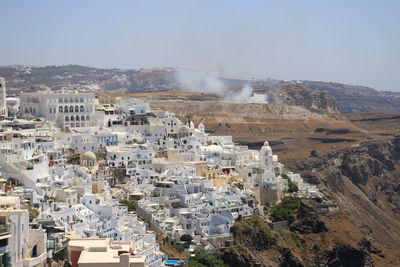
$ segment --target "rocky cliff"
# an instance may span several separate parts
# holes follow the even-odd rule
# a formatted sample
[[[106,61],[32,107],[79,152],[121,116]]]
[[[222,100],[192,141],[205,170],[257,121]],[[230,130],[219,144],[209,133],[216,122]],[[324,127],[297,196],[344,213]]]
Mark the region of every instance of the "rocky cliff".
[[[350,85],[338,83],[313,81],[305,81],[301,84],[313,90],[324,91],[330,95],[335,97],[339,107],[339,111],[343,113],[400,113],[400,93],[378,91],[369,87]]]
[[[284,103],[290,105],[300,106],[306,108],[312,112],[321,113],[338,113],[338,107],[335,98],[324,91],[314,91],[304,86],[297,84],[292,85],[286,85],[268,90],[267,91],[269,98],[270,103]]]
[[[296,218],[286,231],[279,232],[272,231],[262,219],[256,217],[236,223],[233,232],[236,243],[235,247],[220,251],[220,257],[230,266],[367,266],[400,266],[400,252],[398,248],[400,244],[400,135],[392,135],[382,139],[367,141],[325,154],[319,155],[312,155],[308,158],[288,160],[284,162],[288,169],[301,173],[307,182],[317,184],[327,199],[303,200],[296,212]]]
[[[400,136],[395,136],[382,140],[369,141],[327,154],[300,160],[286,160],[285,165],[293,171],[300,172],[306,181],[317,184],[319,188],[337,204],[351,219],[363,234],[369,234],[381,245],[388,250],[388,254],[399,256],[400,232]]]
[[[254,266],[346,266],[373,266],[381,264],[391,264],[386,259],[382,251],[371,237],[362,235],[348,217],[336,209],[334,204],[322,199],[314,200],[302,200],[300,207],[297,211],[296,220],[289,229],[278,232],[272,231],[262,217],[254,216],[252,218],[237,222],[232,229],[236,246],[219,251],[219,256],[229,266],[241,267]],[[343,225],[347,225],[347,229],[342,227]]]

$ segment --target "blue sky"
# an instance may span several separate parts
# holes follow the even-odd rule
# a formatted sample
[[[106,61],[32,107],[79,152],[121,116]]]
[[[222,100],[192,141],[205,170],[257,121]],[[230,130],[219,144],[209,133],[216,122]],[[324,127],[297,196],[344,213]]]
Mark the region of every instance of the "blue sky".
[[[400,91],[400,1],[343,1],[339,0],[277,1],[224,1],[220,0],[184,1],[167,0],[159,1],[106,1],[96,0],[74,1],[15,1],[1,1],[0,32],[0,65],[12,64],[43,65],[79,64],[101,67],[131,68],[167,66],[195,67],[229,77],[252,78],[302,79],[332,81],[371,86],[377,89]]]

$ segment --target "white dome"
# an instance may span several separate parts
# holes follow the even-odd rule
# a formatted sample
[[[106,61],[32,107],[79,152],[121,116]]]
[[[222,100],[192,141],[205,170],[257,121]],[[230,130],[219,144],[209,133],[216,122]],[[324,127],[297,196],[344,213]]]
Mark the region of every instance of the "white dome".
[[[264,150],[271,151],[272,151],[271,147],[269,146],[264,146]]]
[[[87,160],[96,160],[96,156],[93,152],[89,151],[86,152],[82,154],[82,159]]]

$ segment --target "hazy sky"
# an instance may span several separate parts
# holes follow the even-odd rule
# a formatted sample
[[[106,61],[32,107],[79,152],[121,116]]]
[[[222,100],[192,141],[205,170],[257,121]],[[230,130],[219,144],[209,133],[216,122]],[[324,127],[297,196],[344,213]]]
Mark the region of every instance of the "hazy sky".
[[[228,77],[248,78],[307,79],[341,82],[371,86],[377,89],[400,91],[400,0],[386,1],[296,0],[292,1],[278,0],[273,1],[195,0],[176,1],[172,0],[114,1],[87,0],[73,1],[23,1],[13,0],[0,2],[0,65],[16,64],[45,65],[80,64],[101,67],[132,68],[162,66],[176,66],[201,68]]]

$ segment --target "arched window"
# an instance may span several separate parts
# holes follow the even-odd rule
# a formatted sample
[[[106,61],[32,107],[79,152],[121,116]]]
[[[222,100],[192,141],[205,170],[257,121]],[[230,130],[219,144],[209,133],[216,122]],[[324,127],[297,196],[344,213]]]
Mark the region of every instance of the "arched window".
[[[80,112],[84,112],[84,106],[82,104],[80,107]]]
[[[80,117],[77,115],[75,120],[78,121],[80,121]]]
[[[74,108],[75,107],[71,106],[70,105],[69,112],[74,112]]]
[[[71,116],[71,121],[74,121],[74,116]]]
[[[65,121],[68,122],[69,122],[69,116],[65,116]]]
[[[69,101],[70,99],[70,103],[73,103],[74,101],[72,97],[70,97]]]
[[[64,98],[64,103],[68,103],[68,98]]]
[[[68,106],[65,106],[64,109],[64,113],[68,113]]]
[[[75,103],[78,103],[79,101],[78,97],[75,97]]]
[[[80,99],[80,103],[83,103],[84,101],[82,97]]]
[[[88,114],[86,117],[86,121],[90,121],[90,116]]]
[[[37,245],[34,245],[32,251],[32,255],[31,255],[33,258],[38,256],[37,249]]]
[[[63,107],[61,106],[59,106],[59,113],[63,113]]]
[[[85,121],[85,116],[83,114],[81,117],[81,121]]]
[[[79,112],[79,106],[75,106],[75,112]]]

